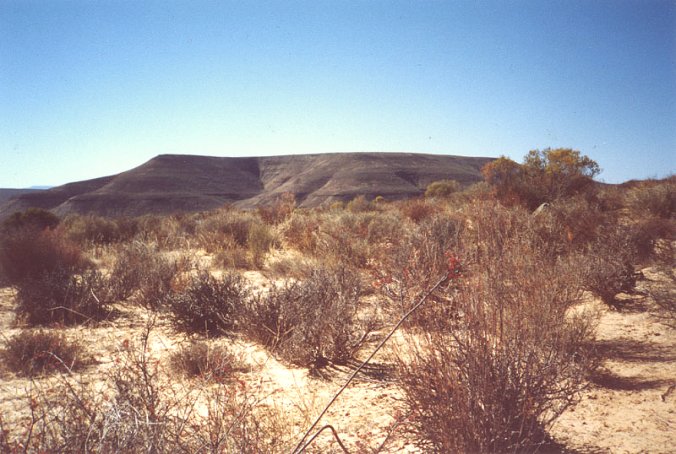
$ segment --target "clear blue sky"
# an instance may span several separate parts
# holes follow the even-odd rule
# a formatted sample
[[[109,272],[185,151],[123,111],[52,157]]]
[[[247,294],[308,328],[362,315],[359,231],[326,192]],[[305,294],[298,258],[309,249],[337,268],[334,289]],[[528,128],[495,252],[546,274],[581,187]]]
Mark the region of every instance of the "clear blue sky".
[[[521,158],[533,148],[572,147],[597,160],[604,170],[600,178],[610,183],[676,172],[676,0],[548,1],[345,1],[112,1],[0,0],[0,187],[53,185],[122,172],[164,152],[230,156],[359,151],[396,151]]]

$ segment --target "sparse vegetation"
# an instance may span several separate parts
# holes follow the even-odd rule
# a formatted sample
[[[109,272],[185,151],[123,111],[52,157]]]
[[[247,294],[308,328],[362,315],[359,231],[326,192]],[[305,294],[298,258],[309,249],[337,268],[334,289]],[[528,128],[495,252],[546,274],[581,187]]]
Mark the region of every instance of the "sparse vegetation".
[[[7,340],[5,346],[0,352],[0,357],[5,367],[15,373],[29,377],[59,372],[65,373],[70,371],[77,370],[87,363],[88,358],[85,349],[80,342],[69,340],[64,333],[50,331],[39,330],[35,331],[23,331]]]
[[[282,403],[285,413],[302,409],[300,420],[277,412],[272,394],[302,394],[309,387],[323,397],[391,327],[398,326],[389,351],[355,375],[382,382],[383,396],[395,388],[401,414],[393,413],[385,442],[406,429],[406,443],[416,443],[424,452],[533,452],[547,448],[553,423],[585,392],[599,363],[595,337],[596,310],[616,316],[624,301],[646,301],[673,327],[674,178],[597,187],[592,182],[599,165],[572,149],[548,149],[529,153],[521,165],[503,157],[485,167],[486,181],[461,190],[458,182],[446,179],[429,184],[424,198],[393,201],[360,197],[315,209],[298,208],[291,194],[250,212],[228,207],[202,213],[117,219],[75,214],[62,220],[41,209],[18,213],[4,222],[0,234],[0,270],[3,283],[12,287],[0,295],[16,317],[12,337],[2,338],[1,358],[12,379],[31,380],[21,412],[0,418],[0,450],[23,452],[287,452],[318,413],[311,399]],[[103,332],[110,333],[111,344],[95,346],[100,364],[92,362],[82,340],[90,332],[99,344]],[[310,450],[332,451],[329,430],[340,431],[335,423]],[[362,433],[354,443],[355,451],[379,452]],[[654,280],[648,292],[638,271],[648,266]],[[125,328],[136,332],[147,318],[140,340],[126,334]],[[275,366],[284,372],[280,383],[268,374]],[[425,301],[399,325],[402,317],[421,301]]]

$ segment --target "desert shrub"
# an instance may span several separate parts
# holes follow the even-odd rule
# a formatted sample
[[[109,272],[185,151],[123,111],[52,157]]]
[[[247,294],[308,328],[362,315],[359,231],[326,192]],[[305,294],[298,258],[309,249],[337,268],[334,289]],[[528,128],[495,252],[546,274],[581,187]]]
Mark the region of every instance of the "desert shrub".
[[[233,239],[238,246],[246,247],[249,235],[249,231],[252,225],[256,224],[256,218],[250,213],[243,212],[232,209],[227,210],[220,210],[215,212],[198,224],[196,228],[196,234],[198,237],[203,236],[205,240],[200,240],[200,243],[210,242],[213,235],[219,235],[222,237],[229,237]]]
[[[418,223],[431,216],[437,211],[437,208],[433,205],[421,199],[410,199],[400,203],[400,212],[406,217],[416,223]]]
[[[387,212],[389,213],[382,213],[370,219],[367,228],[366,239],[369,245],[380,245],[399,241],[404,235],[405,224],[402,219],[395,214]]]
[[[113,220],[93,215],[75,215],[67,217],[62,223],[60,227],[64,230],[66,237],[81,245],[92,244],[110,244],[119,241],[121,237],[120,230],[117,223]]]
[[[286,409],[282,410],[272,407],[253,391],[248,390],[244,385],[241,390],[221,385],[211,388],[206,391],[203,405],[207,413],[198,423],[193,425],[184,443],[179,444],[181,452],[189,453],[203,451],[215,453],[238,453],[247,454],[291,452],[290,442],[294,440],[295,433],[289,429],[292,425]]]
[[[676,179],[671,178],[665,180],[653,182],[646,182],[633,188],[629,189],[626,195],[626,203],[632,212],[639,216],[647,217],[647,216],[667,219],[674,218],[676,211]]]
[[[346,206],[345,202],[341,200],[334,200],[329,203],[328,208],[329,211],[341,211],[345,210]],[[326,208],[325,204],[322,208]]]
[[[560,414],[574,402],[585,387],[587,373],[595,366],[595,359],[588,347],[593,331],[593,316],[573,309],[581,294],[579,276],[567,262],[555,266],[530,243],[517,238],[507,243],[493,260],[468,271],[448,295],[449,303],[457,308],[456,317],[445,321],[442,329],[418,332],[400,357],[401,380],[421,447],[425,452],[535,452],[547,438],[546,430]]]
[[[524,158],[522,164],[518,164],[510,159],[503,156],[485,165],[481,171],[486,181],[494,188],[494,195],[505,204],[509,205],[520,204],[532,210],[545,202],[551,202],[584,192],[592,186],[594,177],[601,171],[598,164],[588,157],[575,150],[569,149],[554,149],[548,148],[543,150],[531,150]]]
[[[609,212],[615,212],[622,209],[625,205],[625,190],[620,186],[613,186],[609,185],[607,186],[596,186],[594,193],[594,198],[596,203],[602,211]]]
[[[258,268],[262,267],[266,255],[277,242],[276,236],[268,225],[260,223],[261,224],[253,224],[248,231],[247,240],[247,244],[251,257],[252,263]]]
[[[621,292],[630,292],[634,289],[636,282],[636,275],[633,264],[636,255],[630,232],[627,228],[618,227],[601,233],[595,242],[590,244],[585,255],[585,288],[601,298],[603,302],[613,307],[617,307],[616,295]]]
[[[266,263],[265,276],[301,278],[305,278],[311,274],[313,270],[317,268],[317,262],[322,260],[307,257],[297,252],[291,251],[286,251],[285,253],[279,254]]]
[[[60,221],[58,217],[52,213],[46,210],[37,208],[30,208],[21,212],[15,212],[2,222],[0,229],[0,233],[14,233],[18,231],[30,230],[39,231],[56,228]]]
[[[616,223],[616,219],[612,215],[601,210],[600,206],[581,197],[572,197],[555,204],[553,208],[555,213],[556,222],[563,227],[566,237],[566,241],[571,245],[578,248],[590,243],[597,237],[599,231],[606,226]]]
[[[676,276],[671,265],[662,265],[656,268],[664,277],[664,281],[652,285],[650,289],[649,293],[659,309],[659,315],[663,322],[676,330]]]
[[[344,212],[331,214],[324,217],[316,236],[316,247],[315,254],[327,262],[336,263],[343,263],[358,268],[366,267],[369,259],[369,249],[366,238],[369,222],[371,218],[367,213],[358,213]]]
[[[493,200],[487,201],[477,202],[467,207],[464,212],[467,228],[464,229],[460,240],[463,246],[465,263],[480,267],[493,261],[505,250],[509,248],[516,241],[530,243],[547,250],[545,246],[550,239],[534,232],[536,224],[540,221],[527,210],[519,206],[508,208]]]
[[[281,230],[283,239],[287,245],[301,252],[308,253],[312,253],[316,250],[317,242],[317,233],[320,223],[317,214],[304,211],[296,210],[282,226]]]
[[[674,255],[672,243],[676,237],[676,220],[667,219],[655,217],[647,217],[647,218],[639,220],[630,226],[631,243],[636,252],[635,260],[642,263],[653,261],[667,264],[672,263]]]
[[[273,285],[267,293],[258,295],[248,301],[243,327],[250,336],[262,343],[271,347],[280,357],[294,364],[319,369],[331,363],[342,364],[351,359],[363,341],[363,334],[360,330],[357,314],[360,294],[360,283],[357,275],[345,268],[315,270],[308,278],[297,281],[287,281],[283,286]]]
[[[16,315],[19,320],[32,326],[37,325],[57,324],[68,325],[84,323],[101,320],[111,315],[110,301],[108,295],[107,281],[100,272],[93,270],[88,270],[79,275],[71,274],[62,270],[57,270],[36,277],[24,280],[19,287],[16,297]]]
[[[94,443],[98,444],[103,451],[126,452],[166,452],[170,446],[180,438],[182,430],[176,425],[186,415],[184,406],[192,403],[189,396],[179,394],[171,389],[163,380],[164,373],[159,362],[152,357],[149,341],[152,320],[142,335],[140,344],[127,340],[122,346],[117,366],[110,371],[108,392],[110,401],[109,406],[95,406],[90,412],[94,418],[89,424],[93,426]],[[75,427],[71,432],[80,433],[83,428]],[[181,404],[180,400],[186,400],[186,404]]]
[[[345,207],[349,211],[355,213],[359,213],[363,212],[370,211],[374,208],[373,204],[367,200],[365,196],[361,195],[358,195],[348,202]]]
[[[229,245],[215,254],[213,263],[218,266],[228,269],[230,268],[235,269],[250,269],[255,266],[252,262],[252,258],[247,249],[238,245],[233,242]]]
[[[27,376],[33,376],[53,373],[58,371],[65,372],[75,370],[86,364],[86,355],[84,347],[79,342],[70,340],[62,333],[38,330],[39,331],[24,331],[8,339],[5,346],[0,352],[0,356],[6,368],[20,375]]]
[[[258,207],[257,211],[260,217],[266,224],[273,225],[278,225],[288,218],[293,212],[296,206],[296,202],[294,194],[288,192],[280,195],[277,198],[272,204]]]
[[[450,180],[446,179],[433,182],[428,185],[425,192],[425,198],[445,198],[450,196],[460,190],[460,183],[455,180]]]
[[[561,256],[577,251],[581,251],[587,248],[589,244],[596,240],[599,232],[617,223],[617,217],[612,213],[603,211],[599,205],[582,197],[572,197],[567,199],[562,199],[534,212],[524,228],[535,233],[534,240],[538,241],[542,248],[548,250],[552,257]]]
[[[412,304],[425,294],[439,279],[451,273],[460,273],[460,264],[465,260],[461,255],[460,239],[464,226],[464,221],[460,218],[443,214],[438,214],[405,233],[373,269],[375,280],[373,284],[388,299],[390,312],[397,319],[409,310]],[[406,322],[406,327],[421,326],[429,329],[433,321],[438,318],[444,319],[452,316],[452,308],[446,304],[446,298],[436,292],[428,297],[430,304],[415,312]]]
[[[135,300],[144,307],[153,308],[158,308],[162,306],[166,297],[170,293],[172,284],[180,270],[179,264],[163,256],[155,247],[136,241],[121,248],[117,255],[116,261],[110,274],[110,296],[116,300],[126,300],[135,295]]]
[[[206,271],[202,271],[188,283],[185,289],[171,293],[168,298],[167,305],[171,312],[172,323],[176,329],[188,333],[202,333],[214,336],[226,334],[234,328],[236,323],[236,316],[240,311],[248,292],[245,285],[245,280],[237,273],[226,273],[221,278],[216,278]]]
[[[203,341],[194,341],[189,344],[183,346],[171,355],[170,359],[172,367],[179,373],[191,377],[196,377],[210,381],[220,381],[229,380],[234,372],[239,371],[246,370],[244,363],[227,347],[220,345],[213,345]]]
[[[458,198],[467,202],[478,201],[485,201],[494,198],[494,191],[489,184],[484,181],[481,181],[470,185],[460,192]]]
[[[182,224],[178,217],[174,216],[160,215],[146,215],[135,220],[137,233],[136,239],[144,243],[156,245],[159,249],[164,250],[180,249],[187,246],[189,241],[182,229]]]
[[[65,238],[57,232],[48,230],[38,231],[30,229],[24,229],[4,236],[0,240],[0,270],[3,280],[12,285],[17,285],[26,280],[34,280],[45,274],[56,272],[74,273],[85,269],[88,265],[79,247]]]

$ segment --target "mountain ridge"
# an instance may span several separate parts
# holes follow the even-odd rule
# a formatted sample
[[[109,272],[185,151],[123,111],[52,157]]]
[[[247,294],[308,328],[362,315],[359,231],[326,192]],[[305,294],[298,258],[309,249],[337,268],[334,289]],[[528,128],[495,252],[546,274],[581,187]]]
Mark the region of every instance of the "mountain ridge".
[[[190,155],[161,154],[130,170],[114,175],[71,183],[46,190],[21,194],[0,205],[0,218],[5,218],[14,212],[34,207],[50,210],[58,215],[91,213],[106,216],[131,216],[207,210],[230,204],[243,208],[250,208],[271,203],[283,193],[293,193],[300,206],[311,207],[338,200],[345,201],[360,195],[372,198],[379,195],[389,199],[401,199],[422,194],[429,183],[445,178],[454,179],[465,185],[481,180],[480,168],[495,158],[407,153],[369,153],[365,152],[291,155],[252,157],[225,157]]]

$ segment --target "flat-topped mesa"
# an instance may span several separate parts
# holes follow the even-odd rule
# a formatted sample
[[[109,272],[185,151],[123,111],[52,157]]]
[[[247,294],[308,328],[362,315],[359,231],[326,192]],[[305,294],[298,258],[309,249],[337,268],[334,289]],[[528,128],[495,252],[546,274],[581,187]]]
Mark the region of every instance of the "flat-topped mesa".
[[[243,208],[250,208],[271,203],[282,193],[293,193],[300,206],[311,207],[338,200],[346,201],[360,195],[372,198],[379,195],[389,199],[399,199],[421,195],[430,182],[445,179],[454,179],[463,184],[470,184],[481,180],[480,168],[493,158],[468,157],[407,153],[334,153],[257,157],[217,157],[190,155],[160,155],[133,169],[116,175],[73,183],[46,190],[19,195],[0,205],[0,219],[32,206],[50,210],[59,215],[71,213],[89,213],[107,216],[132,216],[208,210],[230,203]]]

